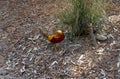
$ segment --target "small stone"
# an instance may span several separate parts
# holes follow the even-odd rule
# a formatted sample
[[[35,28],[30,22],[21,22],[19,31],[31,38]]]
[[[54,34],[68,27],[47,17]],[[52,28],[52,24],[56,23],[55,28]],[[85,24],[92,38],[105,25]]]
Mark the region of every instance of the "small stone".
[[[109,16],[108,19],[111,23],[118,23],[116,22],[120,21],[120,15],[111,15],[113,16]]]
[[[108,40],[110,38],[114,39],[114,36],[112,34],[108,34],[110,35],[107,35]]]
[[[33,39],[34,40],[35,40],[39,39],[40,35],[40,34],[36,35],[35,35]]]
[[[98,34],[96,35],[96,39],[100,41],[104,41],[107,40],[107,36]]]

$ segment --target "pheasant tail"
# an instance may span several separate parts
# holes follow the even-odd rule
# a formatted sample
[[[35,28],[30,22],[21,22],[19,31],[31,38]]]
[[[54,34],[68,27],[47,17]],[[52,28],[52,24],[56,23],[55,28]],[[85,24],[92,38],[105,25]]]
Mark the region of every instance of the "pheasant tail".
[[[48,38],[48,35],[43,31],[42,27],[38,28],[40,29],[40,33],[45,37]]]

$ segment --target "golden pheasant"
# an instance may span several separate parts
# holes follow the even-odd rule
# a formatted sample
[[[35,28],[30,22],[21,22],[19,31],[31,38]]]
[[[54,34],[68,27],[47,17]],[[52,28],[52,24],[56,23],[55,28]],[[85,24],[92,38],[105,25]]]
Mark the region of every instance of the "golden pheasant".
[[[55,33],[50,35],[46,34],[41,30],[41,32],[50,42],[54,43],[58,43],[62,41],[63,39],[64,41],[65,36],[63,32],[60,30],[56,30]]]

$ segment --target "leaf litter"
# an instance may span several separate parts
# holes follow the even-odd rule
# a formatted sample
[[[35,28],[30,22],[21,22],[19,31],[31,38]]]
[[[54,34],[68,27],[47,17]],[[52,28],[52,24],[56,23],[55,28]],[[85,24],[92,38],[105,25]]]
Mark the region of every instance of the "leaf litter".
[[[112,28],[109,34],[110,34],[108,40],[104,42],[98,42],[99,46],[94,48],[90,45],[90,41],[85,42],[86,38],[80,37],[82,38],[74,38],[73,42],[69,41],[66,39],[62,42],[56,45],[60,48],[54,50],[55,46],[50,44],[50,42],[43,37],[40,33],[40,31],[38,27],[43,27],[44,32],[50,33],[55,30],[55,29],[60,28],[64,30],[65,29],[61,28],[60,21],[53,16],[55,8],[56,8],[57,0],[30,0],[29,2],[26,0],[7,0],[5,1],[0,1],[0,5],[4,5],[0,9],[0,26],[1,24],[0,31],[0,37],[3,39],[0,39],[0,43],[1,49],[0,47],[1,55],[6,58],[4,66],[0,68],[0,78],[6,79],[4,78],[23,79],[40,79],[44,78],[45,79],[49,78],[56,79],[119,79],[120,77],[120,57],[119,52],[120,52],[119,48],[120,46],[119,41],[120,43],[119,37],[120,37],[119,33],[119,29],[120,25],[116,24],[118,20],[112,21],[114,17],[112,16],[108,17],[108,19],[111,18],[109,22],[114,22],[112,26],[115,25],[117,26]],[[114,18],[118,18],[116,14]],[[49,9],[47,8],[49,5]]]

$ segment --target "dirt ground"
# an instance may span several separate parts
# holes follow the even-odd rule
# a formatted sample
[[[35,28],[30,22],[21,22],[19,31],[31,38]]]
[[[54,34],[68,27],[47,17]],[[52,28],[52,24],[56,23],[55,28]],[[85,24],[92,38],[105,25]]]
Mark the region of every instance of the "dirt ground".
[[[98,47],[93,47],[88,39],[84,37],[76,38],[71,42],[72,41],[67,40],[67,36],[61,43],[57,44],[57,48],[55,50],[55,45],[51,45],[49,41],[44,38],[41,34],[39,28],[40,26],[47,33],[51,33],[55,30],[58,29],[62,29],[65,33],[67,29],[66,29],[60,24],[60,20],[55,17],[61,10],[64,6],[63,7],[61,2],[64,0],[0,0],[0,79],[120,79],[120,6],[119,1],[115,3],[114,3],[113,7],[108,7],[110,8],[106,11],[107,13],[107,18],[109,22],[110,29],[106,32],[109,38],[105,41],[97,41],[98,45]]]

